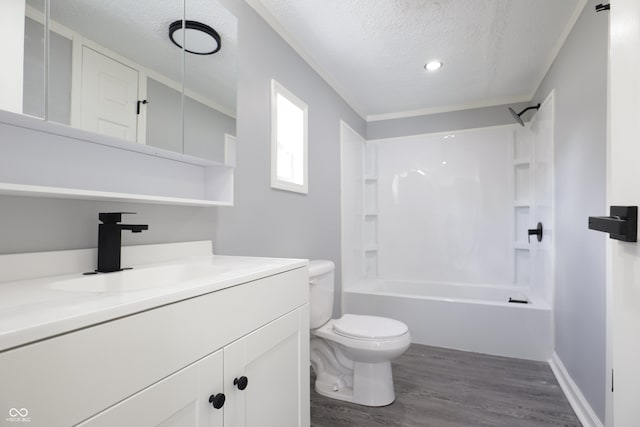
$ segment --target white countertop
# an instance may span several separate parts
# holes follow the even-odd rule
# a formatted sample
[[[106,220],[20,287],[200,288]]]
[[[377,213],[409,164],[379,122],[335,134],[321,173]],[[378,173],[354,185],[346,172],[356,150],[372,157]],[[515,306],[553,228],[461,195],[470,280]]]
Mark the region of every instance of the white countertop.
[[[83,276],[79,273],[24,280],[0,282],[0,352],[12,348],[99,323],[226,288],[250,281],[306,266],[307,260],[208,255],[192,257],[170,262],[134,265],[134,270],[104,274],[99,280],[105,285],[103,289],[86,290],[67,285]],[[139,275],[156,268],[165,268],[173,266],[201,272],[177,283],[165,277],[161,286],[122,291],[117,290],[125,275],[134,271]]]

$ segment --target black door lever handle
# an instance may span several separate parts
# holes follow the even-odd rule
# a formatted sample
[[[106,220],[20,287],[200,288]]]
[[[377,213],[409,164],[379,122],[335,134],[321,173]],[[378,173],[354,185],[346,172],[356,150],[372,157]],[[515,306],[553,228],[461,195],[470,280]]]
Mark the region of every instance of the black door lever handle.
[[[536,235],[537,237],[538,242],[542,241],[543,235],[543,226],[539,221],[535,229],[528,229],[528,241],[530,244],[530,238],[532,235]]]
[[[627,242],[637,242],[637,228],[638,206],[610,206],[610,216],[591,216],[588,220],[588,228],[593,230],[605,232],[611,234],[609,238]]]

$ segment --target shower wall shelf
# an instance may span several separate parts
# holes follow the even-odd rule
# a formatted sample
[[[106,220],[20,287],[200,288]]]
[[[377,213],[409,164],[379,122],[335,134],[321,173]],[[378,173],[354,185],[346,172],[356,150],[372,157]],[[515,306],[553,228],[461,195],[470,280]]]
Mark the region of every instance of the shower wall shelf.
[[[377,144],[366,142],[365,147],[364,172],[363,193],[363,253],[362,253],[366,278],[376,278],[378,270],[378,244],[377,237],[378,233],[377,229],[378,225],[378,165]]]
[[[525,233],[530,224],[532,212],[531,199],[533,195],[531,170],[533,158],[533,142],[529,134],[522,129],[514,130],[512,147],[513,199],[513,272],[514,282],[520,286],[530,285],[532,253],[529,245],[526,241]]]

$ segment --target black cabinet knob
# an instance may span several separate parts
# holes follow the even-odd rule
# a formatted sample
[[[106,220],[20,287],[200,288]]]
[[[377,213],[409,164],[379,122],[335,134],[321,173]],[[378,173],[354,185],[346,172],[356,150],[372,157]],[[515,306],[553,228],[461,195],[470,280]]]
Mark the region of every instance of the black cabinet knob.
[[[242,391],[242,390],[246,389],[246,388],[248,384],[248,378],[244,376],[239,377],[241,378],[235,378],[233,382],[233,384],[237,386],[238,389]]]
[[[222,408],[225,402],[225,396],[223,393],[219,393],[214,395],[213,394],[209,397],[209,401],[215,409],[219,409]]]

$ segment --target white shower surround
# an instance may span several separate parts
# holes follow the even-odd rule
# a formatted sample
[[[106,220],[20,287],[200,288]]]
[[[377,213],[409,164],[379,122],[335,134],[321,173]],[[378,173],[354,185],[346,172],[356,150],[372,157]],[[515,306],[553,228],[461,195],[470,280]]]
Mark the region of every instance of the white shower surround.
[[[409,326],[414,342],[424,344],[504,356],[547,361],[554,349],[552,316],[554,264],[553,152],[554,100],[553,91],[527,126],[502,126],[380,140],[366,142],[352,132],[344,132],[342,140],[342,312],[378,315],[402,320]],[[544,240],[527,242],[527,228],[534,228],[537,221],[544,222]],[[456,262],[465,258],[444,256],[455,252],[456,244],[470,262]],[[527,299],[529,304],[508,303],[509,298]],[[456,178],[467,191],[456,189]],[[424,194],[425,186],[434,194]]]
[[[365,234],[378,245],[377,277],[382,279],[438,282],[514,284],[513,244],[514,240],[512,145],[514,138],[514,127],[505,126],[464,131],[411,136],[369,142],[377,152],[377,190],[375,200],[364,196],[369,203],[368,209],[377,211],[377,235]]]

